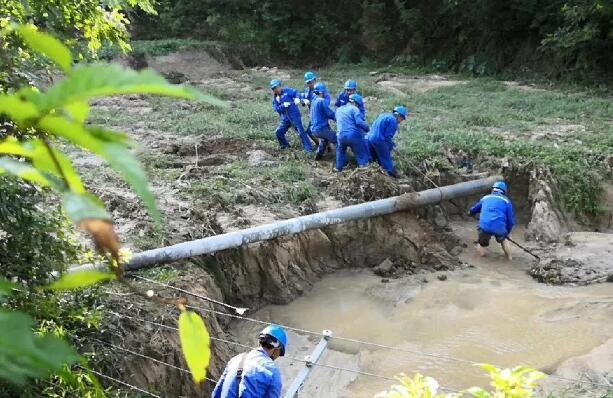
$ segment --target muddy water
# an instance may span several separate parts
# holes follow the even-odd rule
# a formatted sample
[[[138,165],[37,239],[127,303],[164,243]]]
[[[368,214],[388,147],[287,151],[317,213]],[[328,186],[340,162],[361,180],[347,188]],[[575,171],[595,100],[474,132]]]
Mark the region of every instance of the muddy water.
[[[586,287],[555,287],[538,284],[524,273],[530,258],[518,253],[512,263],[504,263],[497,247],[492,247],[491,255],[481,260],[468,248],[462,258],[475,267],[447,274],[447,280],[441,282],[434,274],[417,278],[407,278],[384,283],[368,271],[342,271],[323,278],[309,293],[286,306],[268,306],[255,316],[263,319],[272,318],[277,322],[311,330],[329,329],[339,336],[371,341],[407,350],[438,354],[475,362],[486,362],[504,366],[523,364],[547,369],[570,357],[584,354],[613,336],[613,284],[604,284]],[[462,362],[338,341],[334,341],[322,360],[327,363],[388,376],[404,372],[410,374],[417,372],[435,377],[444,385],[456,389],[486,384],[480,370]],[[319,367],[308,382],[304,396],[321,397],[369,397],[388,386],[390,382],[366,376],[345,375]],[[296,343],[289,354],[301,358],[316,343],[292,334]],[[301,365],[287,360],[280,363],[285,369],[286,386]],[[459,224],[454,227],[460,236],[472,235],[472,225]]]

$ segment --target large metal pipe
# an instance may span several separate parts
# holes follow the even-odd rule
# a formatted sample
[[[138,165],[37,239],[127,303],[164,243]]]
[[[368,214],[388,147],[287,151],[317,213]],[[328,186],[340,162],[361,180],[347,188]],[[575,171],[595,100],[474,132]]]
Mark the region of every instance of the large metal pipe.
[[[482,193],[490,189],[493,183],[502,179],[499,175],[486,178],[456,184],[369,202],[314,214],[290,219],[232,232],[137,253],[132,258],[124,267],[128,270],[133,270],[156,264],[161,264],[238,247],[255,242],[273,239],[281,236],[300,233],[308,230],[321,228],[337,224],[389,214],[396,212],[438,203],[456,198]],[[91,268],[91,264],[71,269],[72,272],[86,268]]]

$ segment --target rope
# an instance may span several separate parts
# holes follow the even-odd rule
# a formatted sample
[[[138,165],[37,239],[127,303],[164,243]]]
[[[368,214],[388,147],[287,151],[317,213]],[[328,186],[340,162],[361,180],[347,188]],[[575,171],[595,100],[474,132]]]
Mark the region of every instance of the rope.
[[[96,375],[96,376],[104,378],[125,386],[129,388],[149,396],[156,398],[162,398],[162,397],[147,391],[123,381],[101,373],[94,370],[88,369],[80,365],[75,366],[87,372],[90,372]]]
[[[176,331],[180,330],[175,327],[167,325],[161,323],[140,318],[124,314],[121,314],[110,311],[106,311],[109,313],[117,317],[130,319],[141,322],[147,323],[164,328]],[[253,349],[253,347],[251,346],[236,342],[210,336],[211,340],[225,343],[242,347],[244,348]]]
[[[231,314],[211,309],[204,308],[188,305],[185,307],[200,311],[207,312],[242,320],[250,321],[256,323],[264,325],[268,325],[272,322],[267,322],[248,317]],[[279,325],[285,329],[306,334],[309,334],[317,336],[323,336],[322,332],[317,332],[284,325]]]
[[[110,347],[116,349],[123,351],[132,355],[140,357],[173,369],[180,371],[184,373],[191,374],[189,370],[171,364],[157,359],[137,352],[131,350],[93,337],[88,337],[88,339]],[[206,380],[216,384],[218,381],[207,377]]]
[[[241,315],[245,313],[249,308],[242,308],[233,306],[211,298],[192,292],[173,286],[157,281],[147,278],[136,275],[130,275],[133,277],[145,281],[174,290],[181,292],[188,295],[208,301],[218,305],[233,309],[237,314]]]

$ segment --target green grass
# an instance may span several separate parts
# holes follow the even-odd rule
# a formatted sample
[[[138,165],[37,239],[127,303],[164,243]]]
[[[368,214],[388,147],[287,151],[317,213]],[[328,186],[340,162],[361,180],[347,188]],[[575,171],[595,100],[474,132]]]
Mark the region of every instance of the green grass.
[[[412,111],[409,119],[401,126],[396,157],[400,167],[425,159],[444,164],[443,153],[461,151],[476,160],[488,157],[508,158],[515,162],[548,167],[559,182],[566,209],[579,215],[596,216],[600,209],[601,182],[604,177],[603,158],[613,154],[613,101],[603,93],[566,87],[553,87],[549,90],[523,90],[490,78],[468,79],[462,76],[453,76],[460,84],[421,91],[410,84],[417,71],[398,67],[377,67],[370,65],[337,65],[318,71],[321,80],[326,83],[333,98],[342,88],[343,82],[349,78],[357,79],[361,93],[367,98],[367,119],[371,124],[378,114],[390,110],[395,104],[405,104]],[[221,109],[202,104],[185,103],[159,98],[150,98],[154,112],[145,116],[111,110],[93,109],[91,121],[119,126],[132,126],[138,123],[142,128],[182,135],[222,136],[250,140],[268,148],[276,148],[274,133],[279,118],[271,109],[268,82],[273,76],[253,71],[235,71],[228,74],[237,83],[229,89],[206,87],[206,91],[229,101],[230,109]],[[228,178],[244,182],[254,178],[269,177],[271,185],[277,183],[293,202],[312,196],[315,188],[307,185],[295,186],[310,175],[306,158],[296,150],[277,169],[260,171],[247,167],[244,162],[229,165],[225,172]],[[378,84],[378,80],[391,78],[394,74],[410,83],[392,92]],[[291,79],[284,79],[284,84],[299,89],[303,87],[302,70],[290,70]],[[581,129],[554,135],[564,125],[582,125]],[[530,136],[539,131],[548,133],[551,137],[531,141]],[[288,137],[296,144],[296,134],[290,130]],[[230,182],[226,187],[230,191],[237,187]],[[307,119],[303,108],[305,124]]]
[[[168,283],[176,279],[180,276],[179,270],[170,266],[163,266],[161,267],[151,268],[143,271],[139,271],[140,276],[150,279],[152,279],[162,283]]]
[[[188,39],[166,39],[162,40],[131,40],[132,54],[142,54],[156,56],[167,55],[180,50],[195,48],[202,48],[221,47],[220,43],[209,41],[203,41]],[[106,45],[99,51],[99,58],[105,60],[110,60],[122,54],[121,49],[115,45]]]

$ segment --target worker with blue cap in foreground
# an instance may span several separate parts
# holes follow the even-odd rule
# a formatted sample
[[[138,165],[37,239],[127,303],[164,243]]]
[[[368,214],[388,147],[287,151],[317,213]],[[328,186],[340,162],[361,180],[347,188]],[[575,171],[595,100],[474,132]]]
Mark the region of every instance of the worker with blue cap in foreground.
[[[512,260],[511,247],[511,243],[507,238],[515,224],[515,219],[513,207],[511,201],[507,196],[508,185],[503,181],[498,181],[493,184],[491,193],[485,196],[469,210],[470,215],[480,214],[478,232],[478,239],[477,250],[480,256],[486,256],[485,248],[488,247],[492,236],[494,236],[497,242],[501,244],[504,252],[508,260]]]
[[[358,94],[353,93],[349,98],[349,103],[337,109],[335,115],[337,125],[338,133],[336,153],[336,166],[335,171],[342,171],[346,163],[346,153],[347,147],[350,147],[356,159],[358,167],[364,167],[368,165],[370,157],[367,141],[365,139],[364,134],[368,132],[370,128],[359,109],[360,105],[363,104],[362,97]]]
[[[408,110],[403,106],[395,106],[392,113],[384,113],[378,116],[366,138],[369,145],[371,160],[376,161],[391,177],[398,177],[394,164],[391,153],[395,145],[394,138],[399,126],[408,116]]]
[[[337,109],[344,105],[346,105],[349,101],[349,97],[353,94],[357,94],[357,90],[358,86],[356,80],[347,80],[344,85],[344,90],[339,93],[336,99],[335,105]],[[365,120],[365,107],[362,101],[357,107]]]
[[[306,132],[302,124],[300,109],[298,107],[301,101],[298,91],[289,87],[282,87],[282,82],[278,79],[273,79],[269,86],[273,93],[272,104],[274,111],[278,113],[280,117],[280,121],[275,133],[281,148],[289,148],[289,144],[285,135],[291,126],[298,132],[303,148],[305,152],[312,152],[313,148]]]
[[[314,136],[320,139],[315,159],[320,161],[329,143],[333,143],[336,144],[337,140],[335,131],[330,128],[328,120],[335,120],[335,114],[329,106],[329,101],[326,100],[325,96],[327,92],[327,89],[324,83],[318,82],[313,89],[316,96],[311,104],[310,114],[311,122],[311,129]]]
[[[249,352],[240,354],[232,358],[227,364],[212,393],[211,398],[280,398],[282,388],[282,380],[280,371],[274,361],[285,354],[288,341],[286,331],[280,326],[272,324],[263,329],[259,336],[259,343],[260,347]]]

